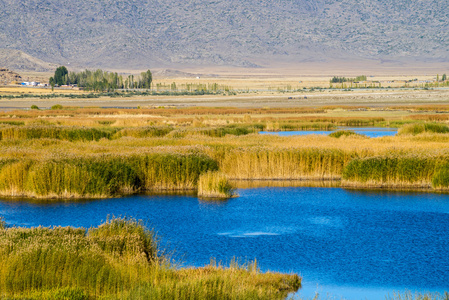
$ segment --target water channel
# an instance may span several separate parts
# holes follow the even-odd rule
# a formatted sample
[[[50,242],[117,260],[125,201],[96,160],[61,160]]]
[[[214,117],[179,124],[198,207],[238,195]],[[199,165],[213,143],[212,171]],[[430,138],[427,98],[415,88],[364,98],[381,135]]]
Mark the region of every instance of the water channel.
[[[138,195],[103,200],[54,202],[19,201],[10,199],[0,200],[0,214],[9,225],[24,226],[66,226],[87,227],[100,225],[109,215],[128,216],[143,220],[159,234],[162,247],[173,253],[174,260],[183,261],[184,266],[201,266],[209,263],[211,257],[226,263],[234,257],[244,260],[257,260],[262,271],[294,272],[303,276],[303,288],[294,296],[310,299],[318,292],[325,299],[381,299],[398,291],[442,292],[449,289],[449,195],[419,192],[363,191],[318,187],[259,187],[238,189],[240,197],[222,201],[203,201],[192,195]]]

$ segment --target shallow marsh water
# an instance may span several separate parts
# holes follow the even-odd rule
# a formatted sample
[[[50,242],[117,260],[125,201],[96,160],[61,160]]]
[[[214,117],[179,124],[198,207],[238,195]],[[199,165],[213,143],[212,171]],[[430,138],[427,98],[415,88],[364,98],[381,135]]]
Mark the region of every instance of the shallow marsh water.
[[[275,132],[263,131],[258,133],[263,134],[269,134],[283,136],[310,135],[314,134],[321,135],[328,135],[333,132],[340,130],[350,130],[356,133],[365,135],[369,137],[374,138],[388,136],[393,136],[397,134],[398,130],[397,128],[372,127],[371,127],[339,127],[334,130],[325,131],[321,130],[315,131],[310,130],[302,131],[279,131]]]
[[[97,226],[110,215],[124,215],[144,220],[161,238],[161,246],[169,251],[175,250],[174,259],[184,261],[184,266],[201,266],[209,263],[211,257],[226,263],[234,257],[251,260],[256,258],[263,271],[295,272],[303,276],[303,288],[297,293],[297,297],[312,298],[317,291],[324,299],[382,299],[395,291],[432,291],[443,292],[449,288],[449,195],[412,192],[361,191],[319,187],[259,187],[238,190],[240,197],[222,201],[202,201],[192,195],[140,195],[111,199],[70,202],[41,202],[9,200],[0,201],[0,213],[10,225],[25,226]]]

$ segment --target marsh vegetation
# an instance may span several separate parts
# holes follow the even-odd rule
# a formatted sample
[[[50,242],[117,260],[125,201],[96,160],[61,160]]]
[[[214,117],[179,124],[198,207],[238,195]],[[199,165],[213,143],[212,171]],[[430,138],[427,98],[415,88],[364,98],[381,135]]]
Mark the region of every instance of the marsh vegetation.
[[[129,109],[103,108],[80,108],[58,105],[50,109],[22,110],[0,113],[0,195],[45,198],[103,198],[147,191],[195,190],[201,198],[225,198],[233,196],[234,180],[246,180],[249,185],[256,180],[275,180],[287,183],[314,179],[324,186],[330,186],[359,187],[419,188],[433,191],[449,189],[449,132],[447,124],[449,106],[422,106],[377,110],[361,107],[257,108],[176,108],[172,107]],[[256,264],[233,264],[227,268],[213,263],[202,268],[175,269],[167,257],[160,255],[155,237],[138,222],[114,218],[99,227],[87,230],[72,228],[6,228],[4,223],[0,223],[1,296],[16,299],[52,299],[56,297],[132,299],[139,298],[248,298],[273,299],[286,297],[287,293],[298,289],[301,280],[297,276],[258,272]],[[331,136],[319,135],[285,137],[258,134],[263,131],[335,129],[341,125],[358,126],[400,126],[398,136],[371,138],[348,131],[335,131]],[[382,116],[386,110],[392,112],[388,117]]]
[[[151,190],[198,190],[199,177],[217,171],[228,179],[325,180],[342,180],[343,186],[410,187],[445,189],[449,188],[447,176],[449,129],[444,120],[437,122],[429,116],[426,120],[403,116],[387,119],[376,116],[332,116],[332,112],[341,108],[329,107],[286,109],[196,108],[111,109],[58,107],[49,110],[19,111],[0,114],[0,179],[0,194],[11,196],[54,197],[106,197]],[[262,130],[302,130],[335,128],[340,125],[402,126],[395,137],[371,138],[348,131],[336,131],[329,136],[278,137],[257,134]],[[215,191],[211,179],[205,179],[208,187]],[[430,108],[442,111],[448,107]],[[425,108],[415,107],[416,113]]]
[[[97,227],[87,229],[68,227],[42,227],[30,228],[12,227],[8,228],[0,221],[0,297],[8,299],[170,299],[281,299],[286,297],[289,292],[297,291],[301,285],[301,278],[294,274],[260,273],[256,262],[240,263],[234,260],[226,267],[213,261],[207,266],[199,268],[178,268],[170,258],[161,254],[156,236],[139,222],[132,219],[120,218],[112,218]]]

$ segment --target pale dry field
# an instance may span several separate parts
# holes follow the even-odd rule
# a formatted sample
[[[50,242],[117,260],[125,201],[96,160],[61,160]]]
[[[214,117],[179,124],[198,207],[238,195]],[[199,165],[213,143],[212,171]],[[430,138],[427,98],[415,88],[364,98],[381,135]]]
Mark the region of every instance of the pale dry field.
[[[154,84],[159,83],[165,85],[169,85],[174,83],[178,86],[189,84],[210,84],[217,83],[221,85],[229,86],[236,90],[263,91],[277,91],[278,89],[285,90],[290,86],[290,90],[317,88],[329,88],[332,76],[279,76],[275,77],[271,75],[257,76],[236,75],[232,76],[215,77],[185,78],[155,78]],[[411,87],[422,87],[425,81],[432,81],[436,79],[436,74],[434,75],[427,75],[415,76],[411,75],[405,76],[372,76],[367,78],[367,84],[380,81],[383,87],[398,88],[404,86],[405,82],[416,79],[418,80],[407,84]],[[344,76],[342,75],[336,74],[336,76]],[[336,87],[337,83],[332,85]]]
[[[54,98],[48,99],[34,98],[0,99],[0,109],[5,110],[16,108],[30,108],[32,104],[42,108],[48,108],[56,104],[60,104],[64,106],[91,107],[140,107],[145,108],[165,106],[184,107],[237,107],[260,108],[289,107],[338,105],[343,105],[379,107],[394,105],[449,104],[449,90],[443,90],[415,91],[411,90],[399,91],[395,90],[383,91],[372,90],[347,92],[337,91],[321,91],[281,94],[277,93],[269,94],[244,94],[227,96],[219,95],[187,96],[136,96],[124,98],[114,98],[106,97],[87,99]]]
[[[169,85],[174,82],[179,88],[186,84],[203,84],[208,85],[216,83],[222,86],[228,86],[240,92],[235,95],[170,96],[148,96],[84,98],[73,99],[64,97],[46,98],[32,98],[0,99],[0,110],[7,110],[21,108],[27,109],[34,105],[44,108],[48,108],[56,104],[67,106],[90,107],[140,107],[144,108],[161,106],[186,107],[198,106],[211,107],[246,107],[250,108],[279,107],[321,106],[332,105],[344,105],[380,107],[390,105],[449,104],[449,88],[438,88],[426,90],[420,89],[399,89],[395,88],[377,89],[356,89],[351,91],[335,90],[309,90],[313,87],[328,87],[331,76],[285,76],[269,74],[257,74],[249,75],[232,73],[234,74],[223,74],[217,77],[183,78],[154,78],[154,87],[158,84]],[[0,95],[6,96],[10,95],[83,94],[89,94],[90,92],[73,89],[56,89],[52,92],[50,88],[41,88],[10,86],[0,88]],[[367,80],[392,81],[397,81],[397,85],[401,86],[405,80],[419,79],[418,83],[424,80],[433,80],[437,75],[380,75],[371,77]],[[279,89],[285,91],[288,87],[292,90],[300,91],[279,92]],[[250,91],[244,93],[240,91]]]
[[[52,91],[51,87],[39,87],[25,86],[25,87],[9,85],[10,86],[4,86],[0,87],[0,95],[13,95],[32,94],[45,95],[54,93],[59,94],[76,94],[87,93],[76,88],[57,88],[56,87],[54,91]]]

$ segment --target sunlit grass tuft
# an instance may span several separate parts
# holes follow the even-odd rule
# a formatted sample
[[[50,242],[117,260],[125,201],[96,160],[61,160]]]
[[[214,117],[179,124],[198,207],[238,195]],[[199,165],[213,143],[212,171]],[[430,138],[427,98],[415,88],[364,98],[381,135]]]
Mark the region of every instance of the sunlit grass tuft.
[[[343,136],[355,136],[366,137],[365,135],[359,134],[353,131],[349,130],[339,130],[334,132],[333,132],[329,134],[329,137],[338,138],[342,137]]]
[[[198,185],[198,196],[202,198],[231,198],[234,194],[234,189],[232,185],[228,179],[225,174],[218,172],[210,172],[210,171],[201,175],[200,174]]]

